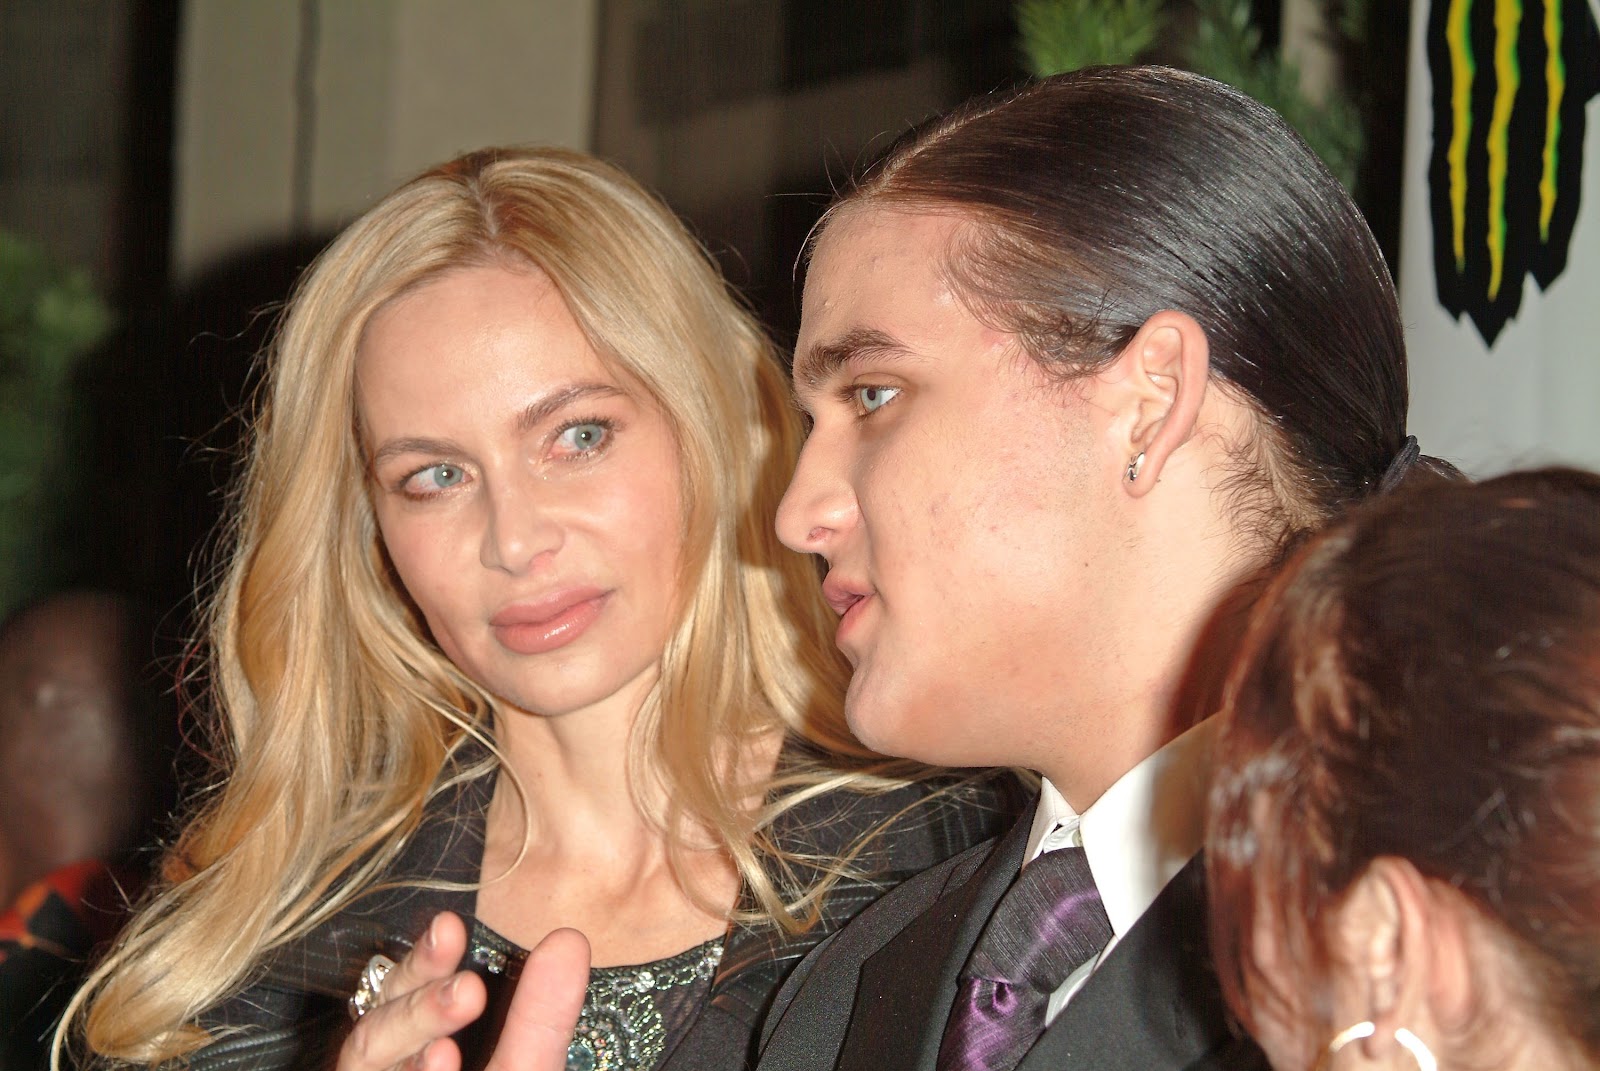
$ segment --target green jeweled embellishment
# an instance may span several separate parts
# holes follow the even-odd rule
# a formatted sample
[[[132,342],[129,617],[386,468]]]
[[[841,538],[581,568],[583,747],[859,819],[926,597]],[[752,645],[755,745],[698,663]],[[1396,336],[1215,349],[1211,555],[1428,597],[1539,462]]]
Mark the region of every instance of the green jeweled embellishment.
[[[633,1071],[653,1067],[665,1052],[666,1030],[655,995],[712,978],[723,954],[719,943],[711,943],[643,968],[597,968],[592,974],[584,1006],[567,1056],[566,1071]]]
[[[575,1039],[569,1046],[567,1053],[565,1066],[567,1071],[597,1071],[597,1058],[593,1049],[585,1039]]]
[[[472,956],[473,961],[481,965],[490,973],[498,975],[505,973],[508,958],[505,952],[495,948],[483,946],[473,948]]]
[[[628,1071],[653,1065],[663,1052],[665,1036],[664,1025],[652,1001],[645,1001],[642,1005],[626,1010],[614,1004],[598,1005],[586,1004],[580,1017],[576,1038],[582,1041],[594,1060],[593,1071]]]
[[[642,1071],[656,1066],[666,1047],[666,1029],[656,997],[678,988],[708,981],[714,976],[723,954],[720,941],[714,941],[644,967],[594,968],[575,1033],[567,1052],[565,1071]],[[469,958],[492,974],[504,974],[508,966],[507,951],[475,936]]]

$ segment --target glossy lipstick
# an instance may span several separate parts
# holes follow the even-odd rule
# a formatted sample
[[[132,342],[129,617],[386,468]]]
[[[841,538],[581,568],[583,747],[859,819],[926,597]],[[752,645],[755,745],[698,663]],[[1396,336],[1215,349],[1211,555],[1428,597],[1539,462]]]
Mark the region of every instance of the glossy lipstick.
[[[533,601],[513,603],[499,611],[488,621],[500,645],[517,654],[534,655],[554,651],[578,639],[599,616],[610,596],[610,591],[586,587],[562,590]]]

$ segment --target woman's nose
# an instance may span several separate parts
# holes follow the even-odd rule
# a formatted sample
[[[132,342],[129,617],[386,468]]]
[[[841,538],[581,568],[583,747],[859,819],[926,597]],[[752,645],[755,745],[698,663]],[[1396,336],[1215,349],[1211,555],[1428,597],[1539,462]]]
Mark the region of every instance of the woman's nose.
[[[479,561],[486,567],[518,576],[532,569],[542,557],[559,549],[564,539],[564,530],[548,495],[541,494],[541,488],[529,486],[525,483],[492,489],[486,496],[487,508]]]

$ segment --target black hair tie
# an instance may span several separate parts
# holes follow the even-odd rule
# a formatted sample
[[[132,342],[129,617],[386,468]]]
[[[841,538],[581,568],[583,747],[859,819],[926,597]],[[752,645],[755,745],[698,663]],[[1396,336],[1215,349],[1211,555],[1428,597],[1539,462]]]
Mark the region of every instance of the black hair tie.
[[[1400,449],[1390,463],[1379,481],[1378,494],[1386,494],[1398,487],[1420,456],[1420,450],[1417,437],[1409,434],[1404,440]]]

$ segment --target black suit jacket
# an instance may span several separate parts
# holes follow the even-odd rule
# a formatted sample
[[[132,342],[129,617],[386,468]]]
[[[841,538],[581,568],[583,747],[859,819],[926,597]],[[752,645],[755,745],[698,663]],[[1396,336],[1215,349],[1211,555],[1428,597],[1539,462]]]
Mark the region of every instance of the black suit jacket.
[[[957,976],[994,908],[1020,870],[1032,818],[1026,815],[1000,840],[981,844],[899,886],[816,949],[782,987],[767,1021],[759,1071],[863,1071],[890,1068],[932,1071],[957,987]],[[1266,1061],[1254,1044],[1231,1034],[1207,947],[1203,863],[1196,857],[1167,886],[1022,1060],[1017,1071],[1265,1071]]]

